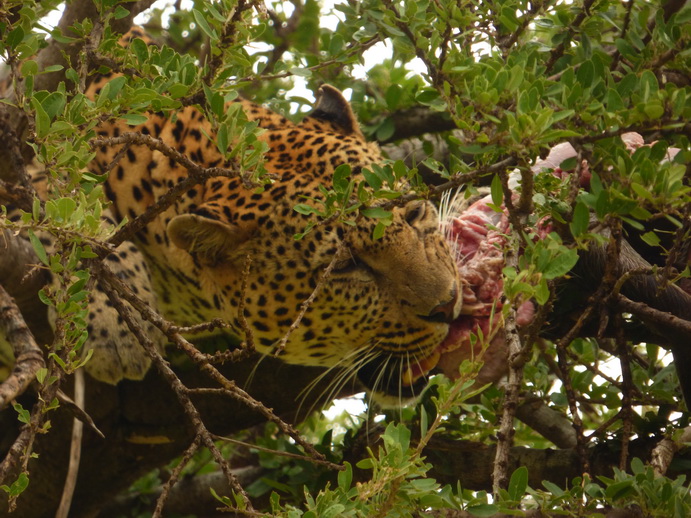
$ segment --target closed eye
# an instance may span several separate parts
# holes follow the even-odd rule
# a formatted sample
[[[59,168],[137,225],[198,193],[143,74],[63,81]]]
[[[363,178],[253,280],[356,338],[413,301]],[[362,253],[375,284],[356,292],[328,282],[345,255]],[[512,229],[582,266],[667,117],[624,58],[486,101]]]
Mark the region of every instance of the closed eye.
[[[364,266],[364,263],[361,263],[356,257],[351,255],[344,259],[336,262],[331,272],[331,273],[336,275],[345,274],[352,272]]]

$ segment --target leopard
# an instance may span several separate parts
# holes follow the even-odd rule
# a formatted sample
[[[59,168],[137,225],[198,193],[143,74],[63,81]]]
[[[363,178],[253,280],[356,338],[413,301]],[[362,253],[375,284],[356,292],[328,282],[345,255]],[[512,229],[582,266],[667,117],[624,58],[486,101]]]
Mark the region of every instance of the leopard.
[[[136,232],[131,243],[108,261],[145,277],[143,292],[156,298],[149,303],[167,319],[184,328],[221,318],[227,326],[216,331],[236,340],[250,340],[262,355],[277,354],[285,363],[345,370],[369,390],[394,397],[415,397],[426,384],[426,377],[439,358],[452,321],[461,313],[461,282],[452,252],[439,228],[438,213],[432,202],[419,198],[393,206],[384,236],[375,236],[376,219],[359,216],[354,224],[335,218],[317,220],[317,215],[295,210],[297,204],[320,206],[339,166],[348,165],[353,179],[362,180],[364,171],[384,161],[380,148],[366,139],[351,105],[338,89],[325,83],[318,90],[314,108],[300,123],[242,97],[225,104],[227,110],[238,104],[247,122],[259,125],[258,141],[267,145],[262,164],[271,180],[258,190],[237,176],[217,176],[198,182]],[[143,215],[190,174],[186,166],[156,149],[140,143],[123,146],[100,146],[89,168],[94,174],[107,175],[104,186],[115,222],[131,221]],[[145,123],[133,127],[119,118],[98,124],[96,134],[105,139],[133,132],[156,139],[204,168],[233,168],[217,148],[213,125],[195,105],[180,108],[174,114],[150,113]],[[150,364],[146,354],[125,331],[94,333],[89,338],[94,354],[86,370],[99,380],[114,384],[125,378],[141,379]],[[94,99],[117,73],[94,79],[86,94]],[[88,323],[96,326],[104,309],[101,300],[89,307]],[[120,345],[103,343],[107,337],[125,344],[117,362],[111,359]],[[146,36],[134,29],[125,40]],[[312,223],[313,229],[296,239]]]

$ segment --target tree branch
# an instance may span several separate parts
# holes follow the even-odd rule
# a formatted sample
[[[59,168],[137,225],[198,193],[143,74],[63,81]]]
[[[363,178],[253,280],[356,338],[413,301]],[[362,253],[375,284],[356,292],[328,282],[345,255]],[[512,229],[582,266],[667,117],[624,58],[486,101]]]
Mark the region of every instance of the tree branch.
[[[33,336],[26,324],[17,306],[4,288],[0,284],[0,336],[4,336],[13,348],[15,361],[12,373],[0,386],[0,411],[4,408],[14,399],[26,391],[26,390],[36,377],[38,370],[46,366],[42,353]]]

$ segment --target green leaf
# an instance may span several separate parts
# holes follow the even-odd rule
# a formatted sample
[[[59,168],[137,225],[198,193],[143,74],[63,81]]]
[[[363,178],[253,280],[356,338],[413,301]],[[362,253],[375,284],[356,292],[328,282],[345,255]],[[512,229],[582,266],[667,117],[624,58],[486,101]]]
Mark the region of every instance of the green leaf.
[[[618,51],[625,57],[634,57],[638,55],[638,53],[634,47],[625,40],[618,37],[615,41],[615,45]]]
[[[491,517],[499,512],[499,506],[492,504],[479,504],[481,505],[468,506],[466,509],[467,512],[474,516],[481,517]]]
[[[66,70],[65,75],[66,79],[73,82],[73,83],[78,84],[79,82],[79,76],[77,72],[72,68],[70,68]]]
[[[309,69],[302,67],[291,67],[289,70],[290,73],[296,76],[301,77],[307,78],[311,77],[312,73]]]
[[[658,81],[656,75],[650,70],[645,70],[641,75],[640,79],[639,88],[642,94],[643,100],[646,101],[652,96],[656,96],[659,89]]]
[[[24,409],[22,405],[18,403],[13,403],[13,407],[18,414],[18,420],[23,423],[25,424],[29,424],[30,420],[30,413],[28,410]]]
[[[386,210],[380,207],[369,207],[360,210],[361,214],[368,218],[377,219],[384,219],[391,218],[392,214],[391,211]]]
[[[130,12],[126,9],[120,5],[118,5],[113,13],[114,19],[118,20],[124,18],[130,14]]]
[[[553,496],[560,497],[565,494],[564,489],[563,491],[560,487],[553,483],[549,481],[543,479],[542,484]]]
[[[342,164],[336,168],[333,174],[333,185],[336,192],[342,193],[346,191],[350,182],[351,169],[350,165],[346,164]]]
[[[608,89],[606,103],[608,110],[612,111],[616,111],[623,110],[626,106],[617,90],[613,89]]]
[[[574,209],[570,226],[571,233],[574,237],[578,237],[587,231],[589,226],[589,211],[586,205],[582,202],[578,202]]]
[[[370,458],[366,458],[361,460],[356,463],[356,467],[360,468],[361,469],[372,469],[374,465],[374,461]]]
[[[434,89],[429,88],[422,91],[416,96],[416,101],[421,104],[428,105],[433,103],[439,99],[439,93]]]
[[[220,152],[224,155],[227,151],[230,143],[229,138],[229,133],[228,124],[220,124],[216,136],[217,146]]]
[[[64,67],[61,65],[50,65],[41,70],[41,74],[49,74],[53,72],[60,72]]]
[[[508,84],[506,85],[506,89],[510,92],[512,92],[518,88],[521,84],[523,80],[524,74],[524,68],[519,65],[515,65],[510,71]]]
[[[213,497],[217,500],[225,505],[230,506],[232,505],[232,502],[230,498],[226,496],[220,495],[212,488],[210,486],[209,490]]]
[[[18,496],[28,487],[29,481],[28,475],[24,472],[19,474],[17,479],[12,483],[10,487],[6,486],[7,485],[0,486],[0,490],[1,489],[8,493],[9,497],[13,498]]]
[[[631,94],[637,87],[639,83],[639,79],[635,74],[631,73],[624,77],[619,82],[616,86],[617,91],[622,98],[630,98]]]
[[[206,9],[207,14],[211,14],[212,17],[218,21],[224,23],[227,21],[225,17],[220,13],[212,3],[208,2],[204,4],[204,8]]]
[[[21,73],[23,76],[34,75],[38,73],[38,64],[33,60],[28,60],[22,63],[21,69]]]
[[[46,136],[50,129],[50,118],[38,100],[35,97],[31,99],[31,105],[36,113],[35,118],[35,122],[36,134],[38,138],[42,138]]]
[[[576,77],[578,82],[585,88],[589,87],[593,84],[594,74],[595,74],[593,62],[590,60],[582,62],[578,70]]]
[[[381,238],[384,235],[387,224],[384,220],[379,220],[381,221],[378,221],[374,228],[372,236],[373,240],[377,240]]]
[[[13,29],[7,37],[6,40],[6,44],[11,48],[13,48],[23,41],[25,33],[21,25]]]
[[[51,120],[58,115],[62,113],[66,103],[66,99],[65,95],[61,92],[55,91],[50,94],[43,100],[41,104],[44,109]]]
[[[528,470],[525,466],[521,466],[514,471],[509,481],[508,492],[512,501],[520,501],[525,493],[528,486]]]
[[[651,246],[655,247],[660,245],[661,241],[658,235],[651,231],[644,233],[641,237],[641,238],[644,242],[650,246]]]
[[[652,100],[645,104],[644,109],[645,114],[648,118],[653,120],[661,118],[664,114],[665,110],[664,107],[659,100],[655,99],[656,100]]]
[[[175,99],[185,96],[189,90],[189,86],[184,85],[179,83],[176,83],[168,87],[168,91],[171,97]]]
[[[43,263],[47,266],[49,266],[49,263],[46,251],[42,243],[41,242],[31,229],[26,232],[28,232],[29,239],[39,259]]]
[[[207,21],[205,17],[201,12],[196,9],[192,9],[193,16],[196,22],[199,27],[212,41],[216,41],[219,39],[217,34],[215,30],[211,28]]]
[[[315,208],[309,205],[305,204],[298,204],[293,207],[294,211],[304,215],[317,214],[318,212]]]
[[[203,88],[208,103],[211,109],[212,113],[218,117],[222,117],[224,112],[224,102],[223,98],[219,93],[212,90],[205,84],[203,84]]]
[[[632,473],[636,475],[644,473],[646,469],[645,465],[641,459],[637,457],[634,457],[631,461],[631,469]]]
[[[403,90],[399,84],[393,83],[387,90],[385,97],[386,102],[389,110],[395,110],[398,106],[403,93]]]
[[[399,180],[404,177],[408,176],[409,170],[408,168],[402,160],[396,160],[393,164],[393,169],[396,179]]]
[[[381,188],[383,184],[383,180],[377,175],[368,169],[362,169],[361,173],[365,179],[366,183],[376,191],[377,191]]]
[[[42,384],[46,378],[46,377],[48,373],[48,369],[46,368],[41,368],[37,371],[36,376],[36,380],[37,378],[38,382]]]
[[[379,126],[376,132],[376,137],[378,141],[383,142],[389,140],[393,135],[395,131],[395,124],[392,118],[387,117]]]
[[[631,478],[620,482],[616,482],[608,486],[605,491],[605,495],[610,499],[614,501],[632,494],[634,491],[634,487],[633,489],[634,482]]]
[[[559,166],[562,170],[567,171],[571,170],[576,168],[577,162],[577,157],[570,157],[561,162]]]
[[[136,38],[130,42],[130,48],[134,53],[139,63],[146,63],[149,58],[149,52],[148,45],[140,38]]]
[[[126,76],[119,76],[112,79],[108,82],[109,90],[108,99],[112,101],[119,93],[126,82]]]
[[[545,277],[542,277],[539,283],[535,286],[535,290],[534,294],[536,302],[541,306],[547,303],[549,299],[550,294],[548,285],[546,281]]]
[[[144,124],[149,119],[145,116],[140,114],[132,113],[128,113],[120,116],[121,119],[125,121],[127,125],[134,126]]]
[[[44,289],[40,289],[38,293],[39,300],[44,304],[48,306],[53,306],[53,302],[47,295]]]
[[[567,273],[574,267],[578,260],[578,252],[574,249],[563,248],[557,256],[551,259],[542,273],[549,280],[563,276]]]
[[[344,466],[346,469],[342,471],[339,471],[338,476],[338,487],[344,490],[350,489],[352,482],[353,475],[352,468],[351,464],[348,462],[344,462]]]
[[[503,201],[503,190],[501,180],[499,175],[495,174],[492,180],[491,185],[491,198],[494,205],[498,207],[502,205]]]
[[[62,221],[69,221],[77,206],[76,201],[72,198],[63,197],[63,198],[58,199],[56,203],[58,211],[59,216]]]
[[[497,146],[491,145],[485,146],[478,144],[470,144],[472,145],[459,146],[459,150],[463,153],[468,154],[480,154],[488,152],[493,150]]]
[[[420,417],[420,431],[421,437],[423,437],[427,434],[428,428],[428,418],[426,410],[424,406],[420,404],[420,411],[419,409]]]

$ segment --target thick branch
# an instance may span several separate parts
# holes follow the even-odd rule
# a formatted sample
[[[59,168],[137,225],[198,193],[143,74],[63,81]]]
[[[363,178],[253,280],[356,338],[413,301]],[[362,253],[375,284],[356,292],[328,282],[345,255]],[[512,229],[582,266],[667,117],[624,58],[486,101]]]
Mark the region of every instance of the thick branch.
[[[15,360],[15,364],[11,374],[0,386],[0,409],[5,408],[9,403],[26,390],[36,377],[38,370],[45,367],[45,362],[41,351],[25,322],[16,304],[4,288],[0,284],[0,335],[4,336],[12,347]]]
[[[437,481],[454,485],[459,481],[464,489],[481,490],[490,490],[492,486],[492,472],[495,447],[484,444],[441,437],[435,437],[424,451],[427,460],[433,467],[431,474]],[[527,466],[529,474],[529,485],[534,488],[541,488],[544,479],[563,487],[574,478],[582,476],[581,463],[576,449],[534,449],[523,447],[514,447],[510,449],[509,464],[509,473],[521,466]],[[587,449],[587,459],[592,477],[600,475],[611,476],[613,467],[618,467],[620,452],[620,442],[612,441]],[[631,458],[649,459],[656,444],[655,440],[633,440],[629,448]],[[689,458],[688,453],[675,458]],[[679,472],[667,475],[674,478]]]
[[[390,117],[393,121],[395,128],[394,134],[381,144],[408,138],[420,136],[427,133],[439,133],[456,129],[456,125],[452,119],[444,112],[439,112],[431,110],[427,108],[418,106],[393,113]]]
[[[46,307],[37,297],[38,291],[48,282],[49,274],[45,269],[36,267],[40,262],[29,242],[13,234],[8,229],[0,229],[0,283],[15,300],[27,324],[33,331],[38,342],[49,342],[52,334],[46,320]]]

